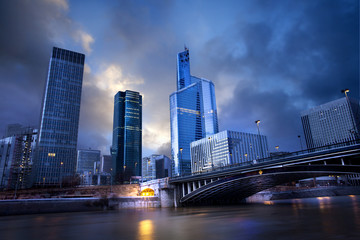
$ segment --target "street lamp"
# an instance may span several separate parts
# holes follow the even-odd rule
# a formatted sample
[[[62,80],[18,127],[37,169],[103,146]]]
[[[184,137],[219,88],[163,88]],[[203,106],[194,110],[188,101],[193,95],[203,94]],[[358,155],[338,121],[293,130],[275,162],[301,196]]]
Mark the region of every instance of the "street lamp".
[[[212,150],[211,137],[208,137],[209,141],[210,149],[211,162],[212,170],[214,170],[214,165],[213,161]]]
[[[340,91],[345,94],[346,100],[348,105],[350,116],[352,123],[353,131],[349,131],[352,132],[354,135],[354,139],[357,140],[358,138],[358,133],[356,131],[356,127],[353,113],[352,113],[350,101],[347,94],[349,91],[349,89],[344,89]]]
[[[179,162],[180,168],[180,176],[182,176],[183,172],[183,167],[182,158],[182,154],[183,148],[178,149],[180,150],[180,164]]]
[[[260,120],[256,120],[255,122],[257,126],[259,138],[260,147],[259,145],[261,152],[261,156],[262,154],[261,158],[264,158],[262,146],[262,144],[260,132],[259,123],[260,125]]]
[[[301,151],[303,151],[303,147],[301,139],[301,135],[298,135],[299,141],[300,141]]]
[[[114,169],[110,168],[110,178],[111,180],[110,185],[111,185],[110,189],[110,193],[112,193],[112,170]]]
[[[60,188],[62,188],[62,172],[63,166],[63,162],[61,162],[60,165],[61,165],[60,168]]]
[[[278,152],[279,148],[279,146],[275,146],[276,151]]]

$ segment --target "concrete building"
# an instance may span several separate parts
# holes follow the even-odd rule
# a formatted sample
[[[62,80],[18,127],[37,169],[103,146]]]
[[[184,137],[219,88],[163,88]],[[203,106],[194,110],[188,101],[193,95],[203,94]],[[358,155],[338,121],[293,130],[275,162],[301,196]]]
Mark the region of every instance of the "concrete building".
[[[360,111],[358,101],[346,97],[329,102],[302,112],[301,117],[306,143],[308,149],[344,142],[358,139],[360,126],[359,119]]]
[[[39,133],[37,158],[35,162],[36,172],[35,184],[40,185],[51,185],[58,186],[64,177],[74,177],[76,169],[77,159],[77,147],[78,131],[80,107],[85,55],[80,53],[54,47],[51,55],[42,109],[40,128]]]
[[[23,132],[0,140],[0,189],[21,189],[30,188],[33,184],[33,165],[35,154],[36,145],[38,130],[36,129],[31,129],[27,128],[27,132]]]
[[[266,136],[255,134],[238,132],[226,130],[191,143],[191,157],[192,173],[211,171],[217,168],[235,164],[256,163],[258,159],[266,158],[269,157],[268,145]]]
[[[113,140],[111,149],[112,161],[112,174],[114,183],[119,183],[130,182],[133,177],[137,176],[137,177],[141,176],[142,139],[142,96],[137,92],[127,90],[124,92],[119,91],[115,96],[114,101],[113,137]]]
[[[173,163],[173,176],[188,175],[191,173],[190,143],[216,133],[218,132],[218,123],[214,84],[210,81],[205,79],[195,77],[190,75],[190,64],[189,51],[186,47],[184,52],[180,52],[177,56],[177,91],[170,95],[170,113],[171,135],[171,151]]]

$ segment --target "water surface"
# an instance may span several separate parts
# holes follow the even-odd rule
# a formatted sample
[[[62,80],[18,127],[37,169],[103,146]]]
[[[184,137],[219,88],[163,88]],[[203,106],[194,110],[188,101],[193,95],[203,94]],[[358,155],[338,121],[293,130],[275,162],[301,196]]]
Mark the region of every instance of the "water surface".
[[[328,197],[304,199],[269,201],[259,204],[247,204],[236,206],[214,207],[181,208],[175,209],[127,209],[99,212],[64,213],[33,215],[11,216],[0,217],[0,239],[102,239],[139,239],[146,240],[165,239],[169,240],[200,239],[314,239],[360,239],[360,196],[344,196],[340,197]]]

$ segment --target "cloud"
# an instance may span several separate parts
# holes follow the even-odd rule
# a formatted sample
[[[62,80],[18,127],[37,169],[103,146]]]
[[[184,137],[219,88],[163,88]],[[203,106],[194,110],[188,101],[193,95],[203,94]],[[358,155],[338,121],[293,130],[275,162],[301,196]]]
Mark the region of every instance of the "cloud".
[[[89,54],[92,52],[92,49],[90,45],[94,43],[95,40],[94,39],[90,34],[85,32],[86,31],[81,30],[77,30],[74,34],[74,38],[76,41],[81,43],[81,45],[88,55]]]
[[[62,8],[64,10],[68,10],[69,8],[68,2],[65,0],[45,0],[43,1],[48,2],[54,4],[60,8]]]

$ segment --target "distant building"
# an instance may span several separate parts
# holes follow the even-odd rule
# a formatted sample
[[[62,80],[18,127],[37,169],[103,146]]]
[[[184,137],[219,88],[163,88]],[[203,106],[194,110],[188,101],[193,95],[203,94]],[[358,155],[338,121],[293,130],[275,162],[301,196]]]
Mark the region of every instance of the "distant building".
[[[191,171],[190,143],[216,133],[218,132],[218,123],[214,84],[210,81],[205,79],[195,77],[190,75],[190,64],[189,51],[186,47],[184,52],[180,52],[177,56],[177,91],[170,95],[170,112],[171,134],[171,148],[173,164],[173,176],[185,175],[189,175]]]
[[[5,137],[9,137],[21,134],[25,134],[33,131],[33,128],[31,127],[25,127],[20,124],[8,124],[6,130]]]
[[[37,129],[31,129],[27,128],[27,132],[23,132],[22,134],[17,134],[0,140],[0,189],[19,189],[30,188],[33,183],[33,164],[35,153],[36,144],[38,131]]]
[[[171,177],[171,161],[168,157],[164,155],[152,154],[152,155],[148,157],[144,157],[142,160],[142,179],[143,181],[147,181],[155,179],[167,177]]]
[[[112,159],[111,155],[103,155],[101,159],[101,163],[100,170],[102,172],[111,173],[112,169]]]
[[[170,158],[164,155],[160,155],[155,159],[156,171],[156,179],[168,177],[172,177],[172,166]]]
[[[191,156],[192,172],[202,172],[211,171],[217,168],[235,164],[256,163],[258,159],[269,157],[267,140],[266,136],[255,134],[245,133],[226,130],[191,143]]]
[[[142,96],[137,92],[127,90],[124,92],[119,91],[115,96],[114,103],[113,137],[112,148],[111,147],[112,163],[112,168],[113,182],[118,183],[129,182],[132,177],[137,176],[141,176],[142,139]]]
[[[49,68],[44,97],[39,134],[38,152],[35,164],[36,166],[36,173],[35,184],[40,185],[59,185],[61,180],[65,177],[74,177],[76,168],[77,158],[77,143],[81,95],[85,55],[80,53],[54,47],[50,61]]]
[[[359,131],[360,127],[359,118],[360,111],[358,102],[345,96],[344,98],[338,99],[302,112],[301,117],[306,143],[308,149],[354,140],[359,137]]]
[[[143,181],[147,181],[151,180],[156,179],[156,157],[160,155],[153,154],[152,156],[142,158],[142,177]]]
[[[96,169],[99,169],[97,165],[100,161],[101,150],[87,150],[81,149],[83,150],[78,150],[77,161],[77,171],[78,173],[86,171],[94,173],[96,173]]]

